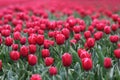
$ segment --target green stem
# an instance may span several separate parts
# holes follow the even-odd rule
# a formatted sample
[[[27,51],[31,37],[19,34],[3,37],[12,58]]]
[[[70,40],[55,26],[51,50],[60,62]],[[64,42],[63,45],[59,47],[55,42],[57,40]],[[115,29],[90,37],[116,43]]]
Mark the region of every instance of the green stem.
[[[119,66],[120,68],[120,60],[118,58],[118,67],[120,70]]]
[[[66,67],[66,80],[70,80],[68,78],[68,67]]]

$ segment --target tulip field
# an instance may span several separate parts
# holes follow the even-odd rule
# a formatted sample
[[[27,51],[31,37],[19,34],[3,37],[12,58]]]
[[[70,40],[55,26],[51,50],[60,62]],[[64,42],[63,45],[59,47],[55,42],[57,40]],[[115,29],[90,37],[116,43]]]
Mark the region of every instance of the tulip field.
[[[0,3],[0,80],[120,80],[120,5],[120,0],[110,0],[109,2],[106,0],[1,0]]]

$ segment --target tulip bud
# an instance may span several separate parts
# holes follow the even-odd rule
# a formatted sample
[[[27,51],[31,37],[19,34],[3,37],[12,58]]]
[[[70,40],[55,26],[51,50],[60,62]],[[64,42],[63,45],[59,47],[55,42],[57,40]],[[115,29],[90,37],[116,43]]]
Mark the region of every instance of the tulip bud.
[[[114,50],[114,54],[116,58],[120,59],[120,49],[119,48]]]
[[[28,53],[28,47],[24,45],[22,47],[21,45],[20,52],[21,56],[26,57],[27,57]]]
[[[10,53],[10,57],[13,61],[17,61],[20,57],[20,53],[17,51],[11,51]]]
[[[43,58],[48,57],[50,56],[50,52],[49,49],[42,49],[41,53]]]
[[[87,71],[92,69],[92,60],[89,58],[83,58],[82,61],[82,65],[83,69]]]
[[[57,73],[57,68],[53,66],[52,65],[49,69],[49,72],[51,76],[58,74]]]
[[[118,42],[119,38],[119,36],[117,35],[111,35],[109,38],[112,43],[114,43]]]
[[[62,62],[63,66],[68,67],[72,64],[72,56],[68,53],[64,53],[62,56]]]
[[[44,35],[38,35],[37,38],[37,44],[42,45],[44,42]]]
[[[54,62],[54,58],[50,57],[46,57],[45,60],[46,67],[47,66],[49,66],[53,64]]]
[[[41,76],[38,74],[33,74],[30,79],[31,80],[42,80]]]
[[[91,37],[91,32],[89,31],[85,31],[84,33],[84,37],[87,39]]]
[[[105,68],[109,68],[113,65],[112,64],[111,58],[107,57],[105,58],[104,59],[104,66]]]
[[[37,63],[37,59],[38,60],[36,55],[30,54],[28,56],[28,61],[29,65],[33,66]]]
[[[10,37],[6,37],[5,40],[5,45],[7,46],[11,46],[13,43],[13,39]]]
[[[57,34],[55,38],[57,44],[60,45],[64,44],[65,40],[65,36],[62,34]]]
[[[32,55],[33,54],[35,53],[37,49],[36,45],[32,44],[30,45],[29,46],[29,51]]]
[[[93,38],[88,38],[86,42],[88,47],[90,48],[94,47],[95,43],[95,39]]]

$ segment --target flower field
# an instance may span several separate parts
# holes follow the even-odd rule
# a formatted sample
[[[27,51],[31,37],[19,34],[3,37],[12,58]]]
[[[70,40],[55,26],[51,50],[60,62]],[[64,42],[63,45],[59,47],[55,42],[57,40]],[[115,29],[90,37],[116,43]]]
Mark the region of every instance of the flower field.
[[[1,0],[0,3],[0,80],[120,80],[120,5],[119,7],[120,0],[115,0],[117,1],[112,0],[109,2],[106,0],[64,0],[10,0]]]

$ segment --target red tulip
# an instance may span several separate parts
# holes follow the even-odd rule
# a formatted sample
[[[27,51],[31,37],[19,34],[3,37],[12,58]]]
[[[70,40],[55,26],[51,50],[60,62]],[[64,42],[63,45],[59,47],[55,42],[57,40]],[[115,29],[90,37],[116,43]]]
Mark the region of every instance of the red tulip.
[[[16,31],[18,32],[14,32],[13,35],[14,40],[19,40],[21,36],[20,32]]]
[[[89,26],[88,29],[92,34],[94,31],[94,27],[93,26]]]
[[[65,28],[62,29],[62,34],[64,35],[66,40],[69,38],[70,34],[70,33],[69,29]]]
[[[84,37],[87,39],[91,37],[91,32],[89,31],[85,31],[84,33]]]
[[[71,54],[67,53],[64,53],[62,56],[62,62],[63,66],[68,67],[72,64],[72,58]]]
[[[109,68],[113,65],[112,64],[111,58],[107,57],[105,58],[104,59],[104,66],[105,68]]]
[[[87,71],[92,69],[92,60],[89,58],[83,58],[82,61],[82,65],[83,69]]]
[[[100,23],[98,24],[97,24],[96,28],[98,29],[96,30],[102,31],[104,29],[105,25],[106,24]]]
[[[28,47],[24,45],[22,47],[21,45],[20,52],[21,56],[26,57],[27,57],[28,53]]]
[[[114,24],[111,26],[112,31],[116,31],[118,29],[118,25]]]
[[[37,38],[37,44],[42,45],[44,42],[44,35],[38,35]]]
[[[117,47],[120,48],[120,43],[119,44],[118,42]]]
[[[118,20],[119,16],[118,14],[113,14],[112,17],[113,20],[116,21]]]
[[[32,44],[30,45],[29,46],[29,52],[33,54],[35,53],[37,49],[36,45]]]
[[[78,41],[80,40],[81,36],[80,34],[74,34],[74,39]]]
[[[1,35],[5,37],[11,36],[10,35],[10,30],[6,29],[8,30],[3,29],[1,32]]]
[[[20,53],[17,51],[11,51],[10,53],[10,57],[13,61],[17,61],[20,57]]]
[[[57,34],[55,38],[57,44],[60,45],[64,44],[65,40],[65,36],[62,34]]]
[[[70,40],[71,45],[74,44],[78,43],[77,42],[75,39],[71,39],[73,40]]]
[[[95,39],[93,38],[88,38],[86,42],[87,46],[90,48],[94,47],[95,43]]]
[[[95,40],[100,40],[103,36],[103,32],[99,31],[95,33],[94,36]]]
[[[57,73],[57,68],[53,66],[52,65],[49,69],[49,72],[51,76],[58,74]]]
[[[110,34],[111,33],[111,29],[110,26],[106,26],[104,27],[104,31],[106,34]]]
[[[20,42],[23,46],[26,42],[26,37],[21,37],[20,40]]]
[[[54,58],[50,57],[46,57],[45,60],[45,65],[48,66],[52,65],[54,62]]]
[[[50,56],[50,52],[49,49],[42,49],[41,53],[43,58],[48,57]]]
[[[109,38],[112,43],[114,43],[118,42],[119,38],[119,36],[117,35],[111,35]]]
[[[71,28],[72,27],[76,24],[76,23],[75,19],[68,19],[67,23],[68,22]]]
[[[6,37],[5,40],[5,45],[7,46],[11,46],[13,43],[13,39],[10,37]]]
[[[17,50],[18,48],[18,44],[12,44],[12,50]]]
[[[74,25],[73,30],[75,33],[79,33],[81,31],[80,26],[75,26]]]
[[[29,44],[36,44],[36,38],[38,37],[33,36],[29,36],[28,39]]]
[[[33,54],[29,54],[28,57],[28,61],[29,65],[33,66],[37,63],[37,59],[38,60],[36,55]]]
[[[80,25],[80,30],[81,32],[85,31],[85,27],[86,29],[85,25]]]
[[[52,45],[50,40],[44,40],[44,48],[48,49],[51,45]]]
[[[48,35],[50,38],[53,37],[54,37],[54,32],[52,31],[50,31],[49,30]]]
[[[41,76],[38,74],[33,74],[30,79],[31,80],[42,80]]]
[[[120,59],[120,49],[119,48],[114,50],[114,54],[116,58]]]

